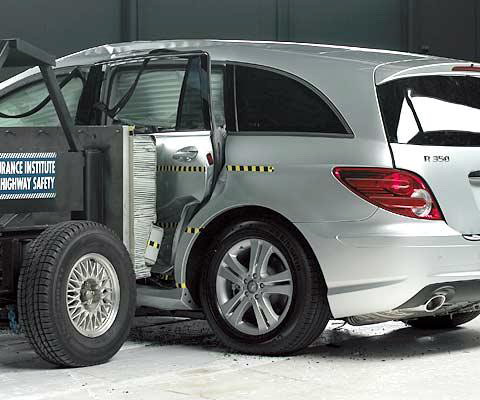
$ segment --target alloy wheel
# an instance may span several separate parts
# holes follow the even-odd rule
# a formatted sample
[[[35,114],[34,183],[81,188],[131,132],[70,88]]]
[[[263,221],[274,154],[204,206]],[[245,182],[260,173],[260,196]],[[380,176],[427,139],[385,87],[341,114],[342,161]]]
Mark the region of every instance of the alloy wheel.
[[[222,259],[217,273],[216,286],[217,304],[221,314],[227,323],[235,329],[245,334],[255,336],[267,334],[279,326],[286,316],[290,308],[294,291],[292,275],[288,262],[279,249],[271,243],[263,239],[251,238],[240,242],[231,247],[226,253]]]
[[[66,299],[67,305],[67,309],[70,320],[77,331],[84,336],[91,338],[100,336],[110,329],[116,318],[120,304],[120,287],[118,278],[115,269],[109,260],[100,254],[90,253],[80,258],[74,265],[69,275],[67,283],[67,294]]]

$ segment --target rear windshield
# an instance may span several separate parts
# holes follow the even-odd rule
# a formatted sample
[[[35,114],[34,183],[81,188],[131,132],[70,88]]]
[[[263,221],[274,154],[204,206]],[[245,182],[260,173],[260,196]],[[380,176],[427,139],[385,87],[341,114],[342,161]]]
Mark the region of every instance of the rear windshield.
[[[480,78],[468,76],[424,76],[420,77],[406,78],[387,83],[377,87],[380,106],[388,139],[390,143],[438,146],[480,146]]]

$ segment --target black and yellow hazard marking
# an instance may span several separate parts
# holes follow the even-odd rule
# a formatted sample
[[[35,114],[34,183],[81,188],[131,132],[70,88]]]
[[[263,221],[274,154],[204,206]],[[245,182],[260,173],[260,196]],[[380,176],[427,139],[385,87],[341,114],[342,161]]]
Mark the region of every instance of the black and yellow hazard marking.
[[[206,171],[206,167],[202,166],[184,166],[164,165],[160,165],[157,169],[158,172],[168,172],[189,173],[203,173]]]
[[[203,228],[187,227],[185,230],[186,233],[193,234],[197,234],[202,233],[200,232],[204,229]]]
[[[242,172],[263,173],[273,173],[275,170],[274,166],[268,165],[259,165],[261,166],[255,165],[227,165],[226,167],[228,172]]]
[[[167,281],[174,281],[175,279],[173,275],[163,274],[156,274],[160,280]]]
[[[177,283],[176,286],[178,288],[182,288],[186,289],[187,288],[186,283]]]
[[[170,229],[177,229],[175,228],[179,225],[178,224],[177,222],[162,222],[158,224],[159,227],[165,229],[165,230]]]
[[[151,247],[158,249],[160,247],[160,243],[155,241],[149,240],[147,244],[150,248]]]

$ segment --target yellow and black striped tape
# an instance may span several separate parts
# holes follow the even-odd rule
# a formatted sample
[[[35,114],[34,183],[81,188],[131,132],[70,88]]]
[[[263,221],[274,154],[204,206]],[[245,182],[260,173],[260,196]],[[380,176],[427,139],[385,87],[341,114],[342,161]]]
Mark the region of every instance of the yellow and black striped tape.
[[[156,275],[160,280],[167,281],[174,281],[175,279],[173,275],[163,274],[160,274]]]
[[[157,169],[158,172],[176,172],[197,173],[203,173],[206,171],[206,167],[202,166],[184,166],[164,165],[160,165]]]
[[[149,240],[148,242],[148,246],[151,247],[153,247],[157,249],[160,247],[160,243],[155,241]]]
[[[200,232],[204,229],[203,228],[187,227],[185,231],[186,233],[193,234],[197,234],[202,233]]]
[[[186,289],[187,288],[186,283],[177,283],[176,286],[178,288],[182,288]]]
[[[178,223],[176,222],[162,222],[158,224],[159,227],[165,229],[175,229],[177,227]]]
[[[226,167],[228,172],[245,172],[266,173],[273,173],[275,170],[274,166],[268,165],[259,165],[261,166],[255,165],[227,165]]]

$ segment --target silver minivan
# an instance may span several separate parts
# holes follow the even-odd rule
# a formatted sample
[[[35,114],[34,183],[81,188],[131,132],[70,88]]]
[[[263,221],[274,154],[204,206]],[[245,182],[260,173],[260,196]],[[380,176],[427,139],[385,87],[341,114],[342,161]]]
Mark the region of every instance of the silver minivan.
[[[222,343],[240,352],[263,354],[287,354],[303,349],[319,336],[330,319],[342,319],[355,326],[399,319],[416,328],[449,328],[468,322],[480,313],[480,66],[443,58],[386,51],[314,44],[213,40],[180,40],[114,44],[86,50],[58,60],[56,75],[69,77],[62,90],[70,110],[79,125],[131,125],[136,139],[154,141],[157,153],[152,165],[156,187],[154,224],[159,230],[158,253],[152,265],[135,264],[138,284],[137,305],[171,311],[175,315],[204,315]],[[0,112],[18,113],[37,105],[44,95],[37,70],[30,70],[0,84]],[[46,106],[39,113],[14,121],[19,126],[56,124],[52,106]],[[195,81],[200,65],[184,62],[186,54],[204,54],[208,79]],[[133,258],[137,242],[124,225],[123,240]],[[191,100],[205,82],[210,84],[203,102]],[[204,124],[210,112],[213,117],[211,130]],[[12,126],[12,121],[0,119],[0,126]],[[143,163],[130,154],[132,162]],[[148,193],[138,201],[148,201]]]

